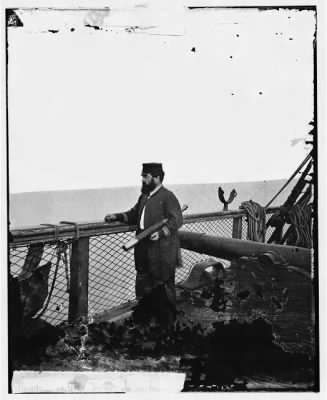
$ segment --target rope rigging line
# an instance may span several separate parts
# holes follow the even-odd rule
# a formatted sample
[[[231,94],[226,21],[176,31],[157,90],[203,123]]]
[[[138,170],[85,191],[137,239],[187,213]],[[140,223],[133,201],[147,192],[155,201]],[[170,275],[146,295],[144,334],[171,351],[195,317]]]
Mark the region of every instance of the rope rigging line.
[[[240,208],[245,209],[248,218],[248,222],[247,239],[252,241],[259,242],[265,242],[266,230],[266,213],[265,208],[257,203],[251,200],[242,203]]]
[[[65,268],[66,286],[66,293],[69,293],[70,291],[70,280],[68,268],[68,259],[66,250],[63,254],[63,260]],[[71,261],[71,258],[72,246],[69,246],[70,252],[69,260],[70,259]],[[68,243],[67,241],[67,245],[68,247]]]
[[[312,244],[311,225],[311,217],[312,211],[311,207],[309,203],[311,199],[311,187],[306,193],[291,209],[289,213],[289,221],[291,225],[285,234],[284,238],[282,239],[282,243],[287,242],[285,243],[293,245],[301,247],[311,248]]]
[[[67,251],[69,244],[68,242],[61,241],[57,241],[56,247],[53,251],[57,253],[57,257],[54,274],[50,290],[45,303],[42,309],[38,314],[33,317],[33,319],[35,319],[39,318],[44,314],[48,307],[51,299],[57,277],[60,261],[63,259],[65,265],[66,276],[67,282],[67,292],[69,289],[69,282],[68,269],[66,272],[67,255]],[[51,260],[51,262],[54,256],[54,254]],[[63,254],[63,258],[62,257]]]
[[[310,152],[303,161],[300,165],[288,180],[274,197],[266,204],[265,209],[267,209],[279,195],[288,185],[294,178],[301,169],[310,159],[312,157],[311,152]]]

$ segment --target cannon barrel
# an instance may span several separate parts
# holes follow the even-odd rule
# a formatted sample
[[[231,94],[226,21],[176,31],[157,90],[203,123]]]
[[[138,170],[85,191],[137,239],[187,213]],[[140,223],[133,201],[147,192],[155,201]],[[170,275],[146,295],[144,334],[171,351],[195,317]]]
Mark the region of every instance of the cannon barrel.
[[[311,251],[310,249],[293,246],[270,244],[245,240],[208,235],[204,233],[199,233],[189,232],[181,230],[179,234],[181,248],[216,257],[229,260],[237,259],[241,257],[256,257],[263,262],[287,264],[305,269],[309,274],[311,271]]]

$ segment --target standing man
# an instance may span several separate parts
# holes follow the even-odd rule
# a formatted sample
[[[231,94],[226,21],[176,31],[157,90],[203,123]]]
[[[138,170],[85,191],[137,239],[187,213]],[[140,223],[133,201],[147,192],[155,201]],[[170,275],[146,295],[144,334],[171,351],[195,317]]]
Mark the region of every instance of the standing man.
[[[165,299],[158,304],[159,313],[158,317],[160,324],[171,326],[174,320],[175,306],[175,269],[178,263],[179,243],[177,232],[183,223],[182,211],[179,203],[174,194],[162,185],[165,174],[160,163],[144,163],[142,171],[142,183],[141,194],[135,206],[126,212],[106,215],[105,222],[118,221],[137,226],[136,235],[163,219],[167,219],[167,223],[156,232],[136,244],[134,251],[135,267],[137,272],[135,285],[136,299],[140,300],[155,290],[161,291],[164,295]]]

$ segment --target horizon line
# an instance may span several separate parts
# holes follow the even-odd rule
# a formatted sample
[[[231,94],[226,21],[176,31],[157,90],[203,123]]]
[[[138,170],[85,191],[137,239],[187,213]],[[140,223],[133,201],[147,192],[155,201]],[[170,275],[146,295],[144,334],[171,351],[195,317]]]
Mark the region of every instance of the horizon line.
[[[36,190],[17,192],[12,192],[8,191],[8,195],[29,194],[35,193],[58,192],[78,191],[107,190],[114,189],[133,188],[137,188],[141,185],[123,185],[119,186],[98,187],[90,188],[83,188],[61,189],[52,189]],[[288,178],[277,178],[275,179],[254,180],[244,181],[240,181],[218,182],[192,183],[164,183],[164,186],[178,186],[182,185],[186,186],[197,185],[218,185],[231,184],[250,183],[267,182],[278,181],[282,181]]]

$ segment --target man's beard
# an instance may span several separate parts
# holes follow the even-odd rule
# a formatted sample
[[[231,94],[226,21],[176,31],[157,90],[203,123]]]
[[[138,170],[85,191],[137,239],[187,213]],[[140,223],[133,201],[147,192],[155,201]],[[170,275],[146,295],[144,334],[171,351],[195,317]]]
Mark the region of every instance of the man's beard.
[[[148,194],[154,190],[156,186],[156,185],[153,178],[152,179],[149,184],[146,184],[144,181],[142,184],[141,193],[144,194]]]

